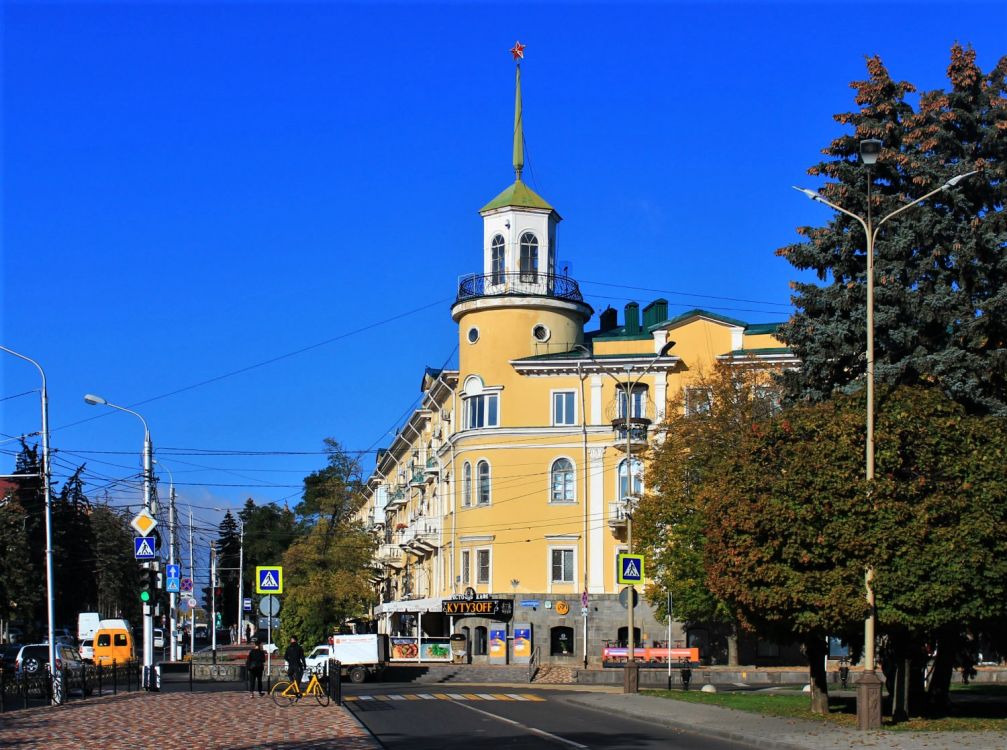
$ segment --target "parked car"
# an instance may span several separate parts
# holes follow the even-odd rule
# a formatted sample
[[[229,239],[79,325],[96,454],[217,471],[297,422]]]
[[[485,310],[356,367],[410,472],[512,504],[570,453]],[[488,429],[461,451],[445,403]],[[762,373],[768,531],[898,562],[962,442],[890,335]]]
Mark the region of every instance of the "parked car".
[[[21,644],[12,643],[0,645],[0,659],[2,659],[2,669],[9,674],[15,671],[17,656],[22,647]]]
[[[15,665],[15,670],[32,677],[44,674],[49,657],[48,644],[44,643],[22,646],[16,658]],[[65,669],[70,676],[78,676],[82,673],[84,666],[83,661],[77,651],[68,645],[56,643],[55,648],[55,663],[56,669]]]
[[[89,638],[82,641],[79,650],[82,659],[86,662],[93,662],[94,654],[93,643],[93,639]]]

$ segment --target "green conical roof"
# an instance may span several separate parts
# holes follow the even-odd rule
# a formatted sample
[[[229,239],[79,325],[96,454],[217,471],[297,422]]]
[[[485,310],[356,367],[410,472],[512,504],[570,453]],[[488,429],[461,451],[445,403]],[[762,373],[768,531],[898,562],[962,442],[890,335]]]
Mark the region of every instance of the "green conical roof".
[[[483,207],[479,212],[483,212],[504,207],[513,207],[536,208],[550,210],[554,210],[552,206],[520,180],[516,181]]]

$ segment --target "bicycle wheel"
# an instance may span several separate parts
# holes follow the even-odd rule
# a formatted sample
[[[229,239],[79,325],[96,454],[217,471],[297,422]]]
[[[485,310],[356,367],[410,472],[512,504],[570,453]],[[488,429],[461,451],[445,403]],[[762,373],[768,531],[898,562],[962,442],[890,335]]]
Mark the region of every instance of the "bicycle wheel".
[[[275,704],[282,707],[292,705],[297,699],[296,694],[285,692],[294,684],[288,681],[279,681],[270,689],[270,696]]]
[[[316,681],[313,687],[313,694],[320,706],[328,706],[330,699],[328,693],[321,683]]]

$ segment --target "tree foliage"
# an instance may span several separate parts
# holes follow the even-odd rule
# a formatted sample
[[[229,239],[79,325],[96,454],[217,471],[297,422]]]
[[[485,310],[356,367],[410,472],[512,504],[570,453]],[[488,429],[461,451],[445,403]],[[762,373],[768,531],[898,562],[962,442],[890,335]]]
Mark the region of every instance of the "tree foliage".
[[[1007,56],[988,74],[977,68],[974,51],[954,45],[948,70],[949,89],[922,92],[917,110],[905,98],[916,90],[912,83],[894,80],[878,56],[867,60],[867,79],[853,83],[859,110],[835,116],[854,131],[835,139],[824,151],[826,159],[809,169],[810,174],[828,178],[819,192],[830,201],[862,216],[867,216],[867,180],[871,183],[870,211],[875,221],[956,175],[978,168],[981,173],[905,212],[881,228],[875,248],[876,377],[880,382],[908,384],[936,381],[954,399],[979,413],[1007,414],[1007,217],[1002,210],[1007,192]],[[821,284],[794,283],[797,312],[779,333],[802,360],[802,370],[788,379],[791,396],[821,399],[863,377],[866,330],[866,240],[862,228],[852,218],[836,213],[825,226],[798,228],[807,240],[777,250],[796,268],[815,271]],[[876,166],[868,171],[857,159],[859,141],[868,138],[881,138],[884,146]]]
[[[731,644],[736,618],[732,610],[709,590],[707,582],[705,559],[707,517],[699,490],[719,468],[726,457],[736,452],[744,434],[755,424],[767,418],[777,407],[779,396],[771,371],[755,367],[753,361],[738,363],[717,363],[710,373],[699,375],[690,387],[708,392],[709,409],[687,415],[684,394],[670,402],[648,465],[648,484],[652,489],[642,500],[634,519],[638,545],[650,562],[654,584],[647,592],[651,602],[658,607],[666,607],[667,595],[672,594],[674,614],[682,622],[725,625]],[[736,651],[729,647],[729,661],[736,662]]]

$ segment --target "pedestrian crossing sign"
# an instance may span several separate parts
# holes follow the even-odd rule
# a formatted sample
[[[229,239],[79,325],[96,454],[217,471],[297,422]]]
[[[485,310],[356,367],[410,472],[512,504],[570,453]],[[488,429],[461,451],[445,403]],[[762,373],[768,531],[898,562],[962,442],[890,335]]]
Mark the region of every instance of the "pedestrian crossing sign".
[[[644,576],[644,559],[643,555],[624,554],[619,554],[617,558],[618,563],[617,570],[617,579],[619,584],[639,584],[643,582]]]
[[[134,537],[134,551],[135,559],[140,560],[152,560],[156,557],[154,546],[154,540],[146,536]]]
[[[261,594],[279,594],[283,593],[283,587],[282,566],[256,566],[256,593]]]

